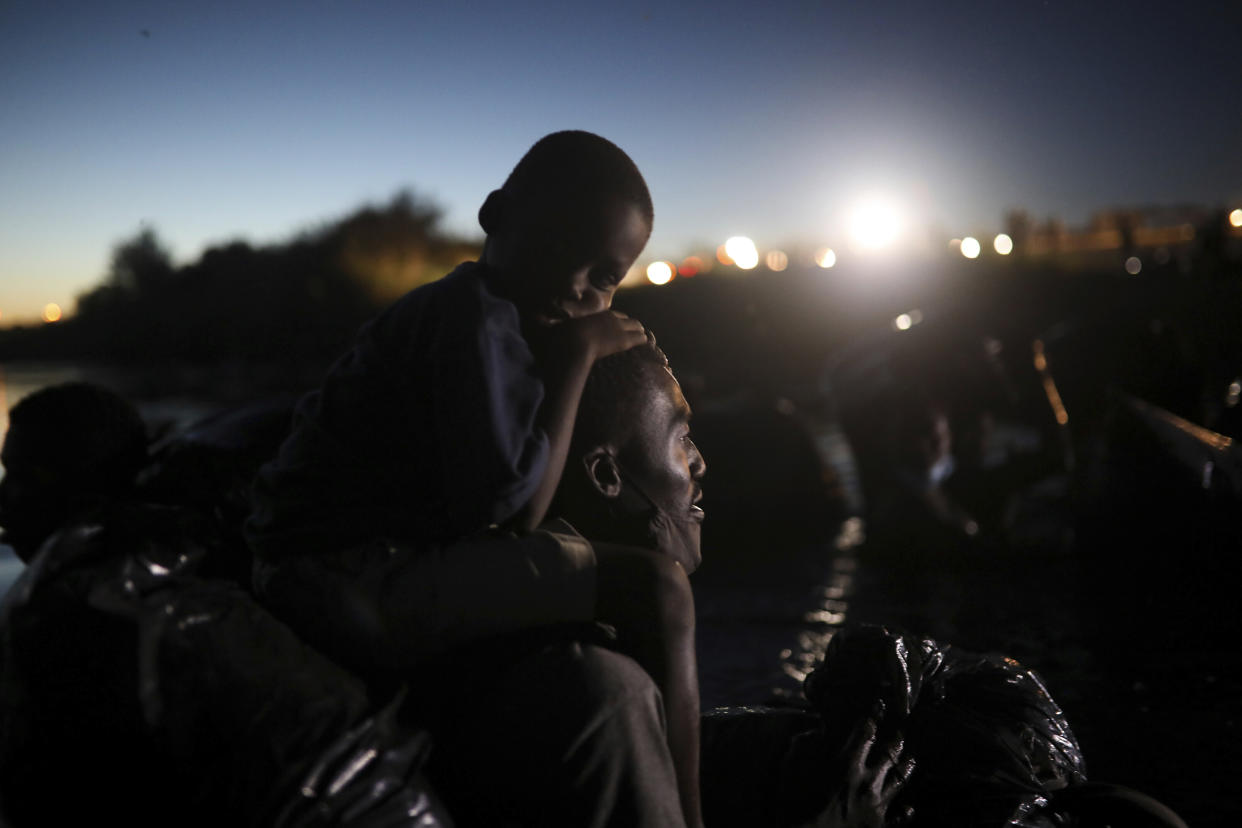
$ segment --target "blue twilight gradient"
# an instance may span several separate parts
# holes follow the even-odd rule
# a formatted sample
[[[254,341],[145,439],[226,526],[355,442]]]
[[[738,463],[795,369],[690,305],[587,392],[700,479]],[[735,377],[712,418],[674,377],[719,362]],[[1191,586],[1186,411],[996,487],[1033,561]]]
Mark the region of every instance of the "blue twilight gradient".
[[[650,181],[658,217],[648,254],[667,257],[738,232],[752,235],[762,246],[839,234],[843,209],[862,192],[884,188],[948,234],[996,228],[1009,206],[1080,222],[1092,210],[1116,204],[1242,201],[1242,12],[1238,3],[943,3],[705,2],[666,8],[664,3],[557,3],[304,0],[300,2],[10,2],[0,5],[0,324],[32,317],[47,300],[66,305],[104,273],[111,246],[149,222],[185,261],[208,244],[236,237],[269,242],[410,186],[442,204],[450,229],[474,234],[476,207],[532,141],[555,128],[586,128],[609,136],[633,156]]]

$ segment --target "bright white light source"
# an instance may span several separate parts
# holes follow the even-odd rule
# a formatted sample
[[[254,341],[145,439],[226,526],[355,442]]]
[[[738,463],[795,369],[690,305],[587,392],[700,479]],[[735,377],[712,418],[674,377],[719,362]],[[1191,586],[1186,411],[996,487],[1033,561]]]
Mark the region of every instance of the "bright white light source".
[[[1011,237],[1006,234],[1002,233],[995,236],[993,244],[995,251],[1001,255],[1008,255],[1012,252],[1014,245]]]
[[[724,246],[727,254],[740,269],[749,270],[757,266],[759,260],[759,256],[754,243],[751,239],[743,236],[736,236],[728,239]]]
[[[835,252],[832,248],[825,247],[816,252],[815,257],[815,263],[820,267],[824,269],[832,268],[836,264],[837,258]]]
[[[913,320],[909,314],[903,313],[896,317],[894,321],[894,326],[899,330],[907,330],[911,328],[913,324]]]
[[[62,317],[62,309],[55,303],[49,303],[44,306],[42,317],[45,322],[50,323],[59,321]]]
[[[652,284],[659,285],[667,284],[673,277],[673,268],[667,261],[657,261],[652,263],[647,267],[646,274],[647,278]]]
[[[902,223],[900,215],[894,206],[886,201],[877,198],[860,205],[853,213],[850,224],[852,237],[862,247],[868,249],[878,249],[890,245],[900,233]]]
[[[1231,226],[1236,227],[1242,227],[1242,208],[1238,209],[1235,209],[1229,213],[1229,221]]]
[[[776,272],[784,271],[788,265],[788,257],[786,253],[780,250],[770,250],[765,257],[765,263],[769,270]]]
[[[1137,257],[1132,256],[1127,258],[1124,264],[1126,272],[1131,275],[1136,275],[1141,271],[1142,267],[1141,260]]]
[[[969,236],[962,239],[960,245],[960,250],[963,256],[969,259],[976,259],[980,254],[981,250],[981,246],[978,240]]]

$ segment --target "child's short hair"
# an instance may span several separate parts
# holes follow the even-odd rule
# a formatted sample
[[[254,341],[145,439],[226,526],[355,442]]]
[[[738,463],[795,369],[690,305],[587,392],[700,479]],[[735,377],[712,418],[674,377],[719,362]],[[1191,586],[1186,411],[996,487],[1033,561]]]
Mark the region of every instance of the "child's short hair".
[[[145,424],[136,410],[127,400],[106,388],[86,382],[71,382],[43,388],[20,400],[9,413],[10,428],[23,430],[28,440],[36,440],[40,448],[40,461],[49,467],[74,478],[75,485],[92,490],[96,487],[123,486],[131,484],[147,457],[147,434]]]
[[[614,193],[639,207],[650,228],[653,221],[653,205],[646,183],[637,167],[627,154],[607,139],[586,131],[570,130],[549,134],[535,143],[519,161],[506,180],[502,188],[506,193],[521,199],[543,191],[575,195],[601,193]]]

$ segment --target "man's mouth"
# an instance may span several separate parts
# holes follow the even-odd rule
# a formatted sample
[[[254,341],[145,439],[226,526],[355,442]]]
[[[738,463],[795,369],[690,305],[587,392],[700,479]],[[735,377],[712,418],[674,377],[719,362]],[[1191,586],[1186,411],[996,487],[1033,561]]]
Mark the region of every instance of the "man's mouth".
[[[692,519],[701,522],[705,516],[705,512],[701,507],[697,505],[702,498],[702,491],[698,490],[688,511]]]

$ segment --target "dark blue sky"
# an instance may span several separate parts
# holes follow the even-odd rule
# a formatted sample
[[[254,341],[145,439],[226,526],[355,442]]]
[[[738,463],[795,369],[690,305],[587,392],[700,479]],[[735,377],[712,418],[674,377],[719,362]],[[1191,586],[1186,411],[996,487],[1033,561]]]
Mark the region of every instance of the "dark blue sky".
[[[473,233],[476,208],[531,142],[550,130],[585,127],[611,138],[632,154],[650,182],[658,217],[645,258],[672,256],[745,232],[763,247],[839,239],[850,207],[871,192],[883,193],[916,223],[946,235],[997,231],[1004,209],[1018,206],[1078,223],[1098,208],[1144,203],[1242,203],[1242,9],[1238,3],[770,3],[551,3],[310,0],[266,3],[10,2],[0,6],[0,323],[34,316],[47,300],[71,307],[74,295],[103,274],[111,246],[149,222],[184,260],[227,238],[273,241],[409,186],[441,203],[451,229]]]

